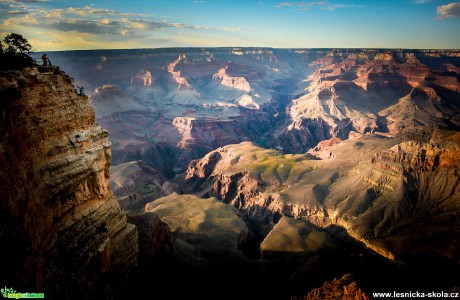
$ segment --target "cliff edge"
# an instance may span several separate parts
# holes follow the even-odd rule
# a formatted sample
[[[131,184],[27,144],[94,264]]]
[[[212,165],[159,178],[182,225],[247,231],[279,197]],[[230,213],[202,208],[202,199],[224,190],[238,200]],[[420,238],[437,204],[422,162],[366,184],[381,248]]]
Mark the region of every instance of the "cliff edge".
[[[99,299],[116,298],[117,290],[126,279],[130,270],[137,265],[138,237],[136,226],[128,224],[109,186],[109,169],[111,161],[111,145],[108,139],[108,133],[95,123],[95,115],[86,96],[76,92],[72,83],[73,79],[55,67],[32,67],[19,70],[0,72],[0,237],[3,255],[0,264],[1,283],[20,292],[44,292],[47,299]],[[118,287],[112,286],[110,282],[116,282]]]

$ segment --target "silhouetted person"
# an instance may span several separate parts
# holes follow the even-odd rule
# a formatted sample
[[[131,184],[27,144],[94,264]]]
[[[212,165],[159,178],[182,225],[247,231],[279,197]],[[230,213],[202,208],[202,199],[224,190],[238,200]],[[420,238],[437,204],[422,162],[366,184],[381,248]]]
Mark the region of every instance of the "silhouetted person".
[[[77,87],[79,91],[78,90],[78,95],[84,96],[85,95],[84,92],[84,87],[82,86],[77,86]]]
[[[43,66],[49,66],[47,65],[51,66],[51,62],[47,56],[48,55],[44,53],[41,58],[42,58],[43,64]]]

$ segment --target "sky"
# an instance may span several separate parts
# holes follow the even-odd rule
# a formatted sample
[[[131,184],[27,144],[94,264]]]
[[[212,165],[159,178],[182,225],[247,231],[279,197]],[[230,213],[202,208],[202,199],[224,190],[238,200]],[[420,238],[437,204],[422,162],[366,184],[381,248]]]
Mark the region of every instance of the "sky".
[[[332,0],[328,1],[220,0],[151,0],[147,1],[135,0],[114,1],[104,0],[0,0],[0,35],[2,39],[7,34],[13,32],[21,34],[29,40],[35,51],[98,49],[117,49],[183,47],[251,47],[298,48],[399,48],[422,49],[460,49],[460,2],[436,0],[354,0],[350,1]]]

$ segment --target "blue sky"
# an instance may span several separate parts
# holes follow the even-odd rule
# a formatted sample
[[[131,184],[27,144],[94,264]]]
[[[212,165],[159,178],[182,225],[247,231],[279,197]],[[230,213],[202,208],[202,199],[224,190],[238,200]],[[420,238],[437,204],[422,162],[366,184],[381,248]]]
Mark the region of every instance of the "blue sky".
[[[460,2],[436,0],[410,0],[392,1],[363,0],[345,1],[338,0],[322,1],[293,1],[191,0],[168,1],[150,0],[119,1],[99,0],[85,1],[63,0],[0,0],[0,32],[2,36],[10,32],[17,32],[28,38],[37,51],[48,50],[144,48],[176,47],[255,46],[285,48],[460,48]]]

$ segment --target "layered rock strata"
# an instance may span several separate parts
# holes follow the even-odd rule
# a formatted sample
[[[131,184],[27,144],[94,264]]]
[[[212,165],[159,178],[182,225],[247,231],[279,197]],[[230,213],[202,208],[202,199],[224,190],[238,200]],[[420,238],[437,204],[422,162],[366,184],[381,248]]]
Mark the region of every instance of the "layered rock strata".
[[[57,68],[41,68],[33,67],[17,71],[8,71],[0,74],[0,171],[0,191],[2,222],[2,228],[14,228],[22,234],[14,237],[27,245],[27,252],[14,252],[11,241],[3,240],[8,234],[1,234],[3,248],[12,255],[3,258],[1,264],[4,269],[12,264],[17,268],[1,283],[10,284],[18,290],[44,292],[48,299],[71,299],[80,298],[93,299],[116,298],[116,292],[126,278],[130,270],[137,265],[137,227],[128,223],[110,189],[109,182],[109,170],[111,159],[111,148],[107,132],[95,123],[95,116],[86,96],[76,93],[71,78]]]
[[[430,140],[424,142],[408,141],[371,136],[363,136],[355,140],[341,141],[337,139],[320,144],[311,153],[316,159],[309,155],[282,155],[276,151],[259,148],[249,143],[228,146],[215,150],[199,160],[192,161],[185,177],[190,189],[199,195],[216,197],[226,203],[232,204],[244,212],[245,217],[262,236],[267,235],[282,216],[305,219],[322,228],[335,224],[345,228],[350,235],[385,257],[393,259],[412,253],[433,253],[452,259],[460,257],[454,245],[459,239],[458,223],[455,218],[459,212],[458,137],[458,133],[438,130],[432,133]],[[429,238],[422,235],[430,231]]]

